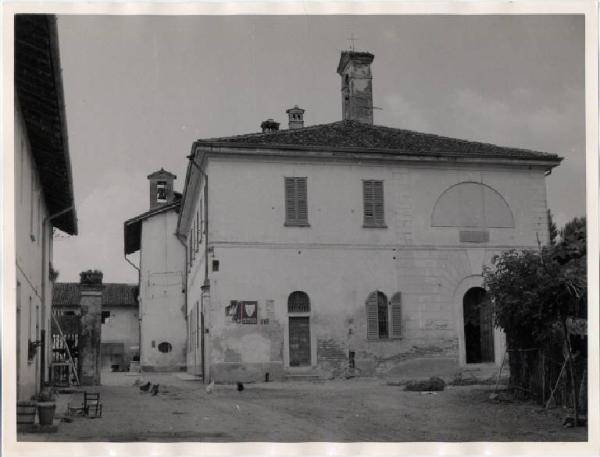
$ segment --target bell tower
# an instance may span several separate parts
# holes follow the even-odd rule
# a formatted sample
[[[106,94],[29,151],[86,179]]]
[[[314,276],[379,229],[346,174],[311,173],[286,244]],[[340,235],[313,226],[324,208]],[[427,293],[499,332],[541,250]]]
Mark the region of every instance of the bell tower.
[[[161,169],[147,176],[149,181],[150,189],[150,210],[166,204],[172,203],[174,199],[173,183],[177,176],[173,174],[161,168]]]
[[[342,119],[356,121],[368,124],[373,124],[373,105],[371,64],[374,59],[374,55],[368,52],[350,51],[342,51],[337,71],[341,78],[342,108]]]

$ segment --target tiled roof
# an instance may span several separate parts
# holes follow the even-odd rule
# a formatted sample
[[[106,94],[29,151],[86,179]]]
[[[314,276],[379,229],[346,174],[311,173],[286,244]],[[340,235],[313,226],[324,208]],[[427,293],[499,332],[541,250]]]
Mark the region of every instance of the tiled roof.
[[[111,306],[130,307],[137,307],[138,286],[133,284],[113,283],[103,283],[102,306],[108,307]],[[80,283],[55,283],[53,290],[53,306],[65,306],[78,307],[80,304]]]
[[[130,254],[139,250],[141,245],[141,228],[143,220],[147,219],[157,214],[163,213],[167,211],[172,210],[179,212],[181,202],[182,194],[178,192],[174,192],[174,201],[155,208],[141,214],[124,222],[124,250],[125,254]]]
[[[516,148],[499,146],[492,144],[446,137],[414,131],[367,124],[354,121],[339,121],[332,123],[312,126],[296,129],[282,130],[270,133],[259,133],[201,140],[196,144],[215,144],[236,147],[245,147],[288,148],[293,147],[313,149],[317,148],[339,150],[347,150],[354,153],[366,153],[379,152],[397,155],[421,155],[425,156],[446,155],[455,155],[469,157],[494,157],[558,161],[563,160],[555,154]]]
[[[55,16],[40,14],[17,14],[15,18],[15,32],[14,36],[15,52],[14,59],[15,97],[18,101],[26,127],[27,135],[38,172],[49,214],[57,214],[52,220],[52,225],[69,234],[76,235],[78,230],[76,211],[74,205],[73,187],[67,129],[56,20]]]

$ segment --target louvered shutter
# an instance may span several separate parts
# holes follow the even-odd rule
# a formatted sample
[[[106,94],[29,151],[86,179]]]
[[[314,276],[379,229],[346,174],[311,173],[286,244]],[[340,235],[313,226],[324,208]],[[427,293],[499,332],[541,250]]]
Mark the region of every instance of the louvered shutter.
[[[384,225],[384,211],[383,188],[383,181],[372,181],[373,189],[373,207],[374,223],[378,225]]]
[[[377,292],[373,292],[368,296],[366,304],[367,322],[367,340],[374,340],[378,339],[379,330],[378,327],[378,301]]]
[[[290,177],[285,177],[286,224],[295,225],[308,225],[307,200],[307,182],[306,178]]]
[[[390,309],[391,331],[391,338],[402,338],[402,310],[401,293],[399,292],[392,296]]]
[[[297,223],[308,223],[307,204],[307,187],[306,178],[296,178],[296,192],[297,200],[296,204],[297,212]]]
[[[286,223],[294,223],[296,218],[296,192],[295,179],[285,177],[285,191],[286,213]]]
[[[201,238],[201,233],[200,214],[200,210],[199,208],[196,214],[196,240],[195,244],[196,248],[196,252],[198,252]]]
[[[364,225],[371,226],[377,226],[384,225],[384,210],[383,187],[383,181],[367,180],[363,180],[363,196],[364,218]]]
[[[364,218],[364,224],[369,225],[373,223],[374,214],[373,209],[373,190],[372,181],[363,181],[363,196]]]
[[[203,211],[203,203],[202,198],[199,202],[199,212],[198,210],[200,224],[199,225],[199,243],[203,242],[202,241],[204,230],[204,221],[205,219]]]

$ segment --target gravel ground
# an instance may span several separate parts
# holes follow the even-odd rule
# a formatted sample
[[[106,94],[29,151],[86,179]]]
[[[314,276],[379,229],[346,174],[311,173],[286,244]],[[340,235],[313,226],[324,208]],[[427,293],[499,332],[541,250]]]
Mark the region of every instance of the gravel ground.
[[[318,383],[306,382],[275,382],[245,385],[245,390],[239,393],[233,385],[217,385],[210,395],[199,381],[185,381],[172,374],[157,374],[142,378],[160,384],[159,395],[153,396],[132,385],[137,378],[119,373],[105,377],[103,386],[87,389],[100,392],[103,405],[103,416],[95,419],[76,417],[69,423],[54,419],[60,430],[52,434],[19,434],[18,441],[101,441],[124,442],[146,441],[151,442],[235,442],[246,441],[291,442],[313,441],[328,442],[399,442],[422,441],[445,442],[482,441],[587,441],[587,428],[562,428],[562,419],[565,413],[561,410],[546,410],[532,403],[491,401],[489,395],[494,386],[472,386],[448,387],[445,391],[424,395],[418,392],[406,392],[399,386],[390,386],[378,379],[356,379]],[[60,394],[57,403],[57,417],[65,414],[67,402],[80,403],[81,394]]]

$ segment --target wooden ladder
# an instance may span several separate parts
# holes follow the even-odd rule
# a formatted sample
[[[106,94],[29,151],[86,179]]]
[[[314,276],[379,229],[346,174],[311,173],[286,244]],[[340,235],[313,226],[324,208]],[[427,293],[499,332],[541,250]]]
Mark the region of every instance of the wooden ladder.
[[[66,350],[69,360],[70,367],[71,371],[74,375],[76,381],[76,385],[79,386],[80,382],[78,376],[76,367],[70,351],[69,346],[63,333],[59,322],[55,315],[52,312],[52,317],[57,326],[60,335]]]

